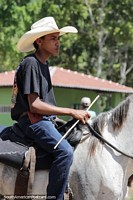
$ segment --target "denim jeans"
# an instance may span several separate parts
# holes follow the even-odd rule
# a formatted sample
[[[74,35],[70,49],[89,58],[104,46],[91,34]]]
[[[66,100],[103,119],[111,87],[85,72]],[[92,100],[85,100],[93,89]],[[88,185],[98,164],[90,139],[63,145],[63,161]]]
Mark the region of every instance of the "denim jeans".
[[[49,173],[49,182],[47,188],[47,198],[49,199],[53,199],[51,198],[58,200],[63,200],[64,193],[68,182],[68,178],[70,167],[72,163],[73,157],[73,150],[70,144],[64,138],[62,141],[56,149],[54,149],[54,147],[61,138],[62,137],[60,133],[58,132],[53,123],[49,120],[42,120],[38,122],[27,127],[23,123],[23,129],[27,129],[25,133],[28,138],[32,138],[38,146],[42,148],[45,151],[53,155],[53,160]]]

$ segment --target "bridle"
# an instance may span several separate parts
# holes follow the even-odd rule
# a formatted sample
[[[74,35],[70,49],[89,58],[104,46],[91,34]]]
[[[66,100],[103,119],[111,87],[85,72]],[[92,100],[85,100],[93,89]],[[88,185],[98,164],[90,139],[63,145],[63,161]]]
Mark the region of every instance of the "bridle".
[[[123,152],[109,142],[105,139],[104,139],[102,135],[96,131],[94,129],[88,122],[87,125],[92,135],[93,135],[104,143],[105,143],[112,148],[123,155],[132,159],[133,159],[133,156],[132,156],[128,154]]]

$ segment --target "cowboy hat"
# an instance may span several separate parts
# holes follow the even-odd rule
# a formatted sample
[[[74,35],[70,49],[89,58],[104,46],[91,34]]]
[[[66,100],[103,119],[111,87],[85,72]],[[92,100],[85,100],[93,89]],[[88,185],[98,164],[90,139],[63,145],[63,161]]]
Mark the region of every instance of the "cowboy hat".
[[[60,29],[58,27],[53,17],[47,17],[43,18],[33,24],[32,23],[31,30],[27,32],[22,36],[18,42],[17,47],[17,49],[21,52],[28,52],[34,50],[34,48],[33,44],[36,39],[48,34],[58,32],[62,35],[66,33],[76,33],[78,32],[76,28],[72,26],[66,26]]]

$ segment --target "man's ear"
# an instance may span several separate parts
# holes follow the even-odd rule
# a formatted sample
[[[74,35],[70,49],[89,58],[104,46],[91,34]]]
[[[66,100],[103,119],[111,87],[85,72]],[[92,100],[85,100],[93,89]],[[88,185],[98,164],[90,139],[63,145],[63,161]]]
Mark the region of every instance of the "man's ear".
[[[37,38],[36,41],[37,44],[40,45],[42,41],[42,39],[41,38]]]

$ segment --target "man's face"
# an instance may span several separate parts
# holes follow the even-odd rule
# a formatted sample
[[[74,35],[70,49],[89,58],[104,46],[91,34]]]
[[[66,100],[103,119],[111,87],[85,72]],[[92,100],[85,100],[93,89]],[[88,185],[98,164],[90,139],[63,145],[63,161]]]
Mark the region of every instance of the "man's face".
[[[37,40],[40,40],[38,46],[39,44],[39,50],[43,52],[44,52],[45,55],[49,56],[53,55],[51,56],[57,56],[59,55],[60,45],[59,37],[59,33],[53,33],[51,34],[46,35],[43,39],[38,38],[40,39]]]

